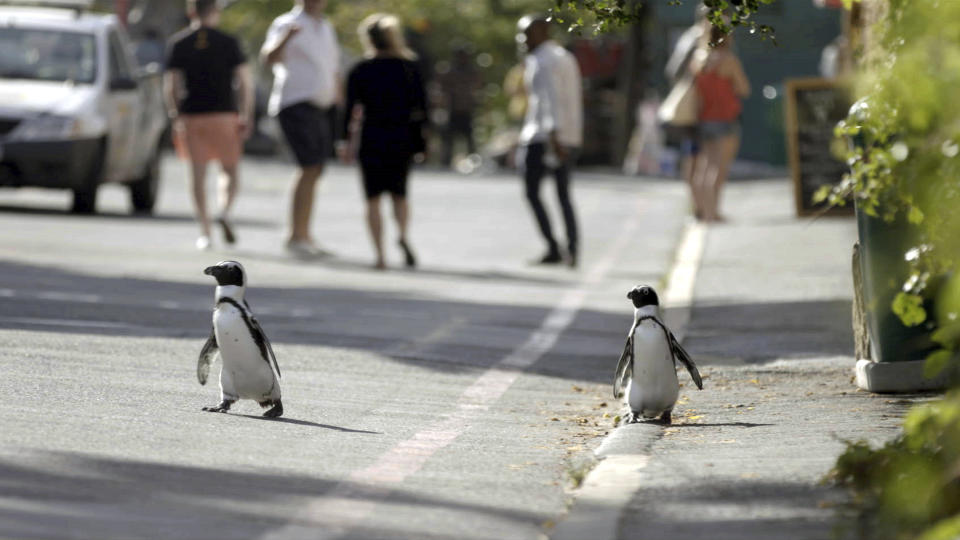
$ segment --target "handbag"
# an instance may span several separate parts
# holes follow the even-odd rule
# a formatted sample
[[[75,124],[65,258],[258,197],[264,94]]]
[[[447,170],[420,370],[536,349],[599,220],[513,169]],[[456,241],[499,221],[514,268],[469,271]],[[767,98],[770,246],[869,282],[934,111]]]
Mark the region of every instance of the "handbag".
[[[699,106],[699,97],[692,75],[686,75],[677,81],[658,109],[657,116],[660,122],[676,127],[687,127],[696,125],[698,120]]]

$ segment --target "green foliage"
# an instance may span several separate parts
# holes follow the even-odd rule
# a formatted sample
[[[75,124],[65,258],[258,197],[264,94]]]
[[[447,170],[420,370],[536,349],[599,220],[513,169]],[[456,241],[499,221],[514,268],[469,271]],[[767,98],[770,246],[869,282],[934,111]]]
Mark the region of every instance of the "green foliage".
[[[550,0],[555,3],[550,12],[561,24],[566,24],[571,32],[581,33],[586,28],[595,34],[604,33],[616,28],[640,22],[642,0]],[[750,18],[764,6],[772,3],[776,0],[702,0],[704,6],[709,9],[708,17],[711,23],[721,28],[727,33],[738,27],[744,27],[752,34],[758,35],[763,39],[770,39],[776,42],[774,29],[768,25],[757,23]],[[671,0],[669,5],[678,6],[685,5],[683,0]],[[701,0],[688,0],[693,5]]]
[[[865,214],[892,222],[896,220],[915,230],[916,244],[903,255],[910,264],[910,272],[892,308],[907,326],[927,321],[919,300],[930,292],[931,276],[953,276],[960,260],[960,212],[956,212],[960,198],[960,103],[955,95],[960,85],[960,3],[935,0],[886,0],[886,13],[873,30],[873,39],[864,53],[866,60],[853,88],[859,99],[835,131],[850,140],[849,173],[834,188],[817,193],[818,197],[840,205],[852,196]],[[937,297],[936,323],[941,326],[953,323],[960,312],[960,287],[952,277],[952,291]],[[931,371],[945,360],[958,357],[951,352],[960,350],[960,335],[953,333],[951,342],[942,342],[944,353],[932,356]]]
[[[878,539],[910,539],[933,540],[955,538],[960,526],[960,394],[952,393],[942,400],[912,409],[905,420],[903,435],[876,450],[863,441],[849,443],[829,476],[830,481],[852,489],[859,505],[866,510],[869,526],[866,537]]]

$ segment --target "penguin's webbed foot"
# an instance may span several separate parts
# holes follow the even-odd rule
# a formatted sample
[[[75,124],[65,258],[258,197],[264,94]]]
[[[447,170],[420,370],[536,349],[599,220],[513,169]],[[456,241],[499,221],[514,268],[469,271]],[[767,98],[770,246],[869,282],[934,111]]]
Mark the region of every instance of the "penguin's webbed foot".
[[[203,407],[202,410],[209,412],[219,412],[224,413],[228,412],[230,408],[234,401],[228,400],[223,400],[219,405],[210,407]]]
[[[263,413],[262,417],[271,418],[275,418],[280,417],[283,413],[283,408],[282,403],[279,399],[273,402],[274,406],[270,409]]]
[[[629,424],[638,423],[641,418],[641,414],[633,411],[629,412],[624,419],[624,424]]]
[[[671,410],[667,410],[660,416],[659,421],[661,424],[666,425],[670,425],[672,424],[672,420],[671,415],[672,411]]]

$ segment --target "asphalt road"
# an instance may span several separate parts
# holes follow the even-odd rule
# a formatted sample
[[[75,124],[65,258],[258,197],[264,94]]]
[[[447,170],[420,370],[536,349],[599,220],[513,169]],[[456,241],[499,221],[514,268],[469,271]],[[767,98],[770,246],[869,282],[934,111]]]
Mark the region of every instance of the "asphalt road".
[[[246,162],[236,221],[239,246],[197,253],[183,165],[168,158],[157,217],[129,217],[125,190],[114,185],[104,188],[98,217],[68,215],[68,193],[0,190],[0,525],[2,538],[467,538],[472,539],[539,538],[567,511],[572,484],[611,425],[617,407],[609,398],[609,379],[632,315],[624,293],[638,282],[659,284],[671,262],[687,209],[683,184],[580,174],[574,185],[583,232],[581,265],[576,269],[528,266],[543,250],[517,180],[509,176],[469,176],[417,171],[412,181],[413,243],[422,263],[416,271],[401,270],[399,250],[390,251],[390,272],[371,271],[372,255],[362,220],[362,202],[355,170],[334,168],[325,176],[317,201],[314,231],[335,258],[307,262],[290,258],[281,250],[292,166],[276,162]],[[283,374],[284,418],[264,421],[256,404],[240,402],[228,416],[199,410],[218,402],[217,385],[199,386],[194,375],[197,355],[209,331],[213,284],[202,268],[225,258],[242,261],[250,277],[249,300],[274,345]]]

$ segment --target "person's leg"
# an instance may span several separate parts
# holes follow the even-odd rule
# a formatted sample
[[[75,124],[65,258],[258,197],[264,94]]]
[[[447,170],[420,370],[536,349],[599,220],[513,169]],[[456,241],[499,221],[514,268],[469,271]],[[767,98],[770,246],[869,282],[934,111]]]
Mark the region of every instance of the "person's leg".
[[[719,210],[723,189],[728,179],[731,167],[735,159],[739,149],[740,143],[740,133],[739,129],[735,127],[732,133],[721,138],[721,146],[720,150],[721,154],[718,169],[717,181],[714,187],[714,193],[713,197],[716,202],[717,207],[715,212],[718,219],[723,220],[722,214]]]
[[[382,220],[380,210],[380,195],[375,195],[366,199],[366,217],[369,234],[374,245],[376,258],[374,266],[377,269],[386,269],[383,247],[382,236]]]
[[[209,217],[207,212],[206,193],[206,183],[207,161],[204,160],[199,158],[191,158],[191,191],[194,208],[195,218],[200,226],[201,234],[197,241],[197,249],[208,249],[210,245],[210,240],[211,230]]]
[[[217,220],[223,230],[224,239],[227,244],[234,244],[236,240],[229,218],[229,214],[235,202],[238,191],[238,170],[239,168],[237,163],[221,164],[222,169],[218,182],[218,201]]]
[[[716,191],[719,171],[719,166],[722,160],[722,139],[718,137],[705,140],[701,150],[702,160],[702,165],[699,170],[699,175],[697,182],[703,213],[702,220],[710,222],[718,220],[717,208]]]
[[[290,147],[297,159],[299,170],[292,189],[290,209],[290,225],[288,246],[308,249],[312,249],[310,226],[314,202],[316,183],[322,175],[326,149],[327,129],[327,118],[324,111],[308,103],[301,103],[281,110],[278,119]]]
[[[311,243],[310,224],[314,202],[316,184],[323,172],[323,165],[309,165],[301,167],[294,185],[291,204],[291,223],[289,243],[300,242]]]
[[[561,207],[565,226],[568,244],[568,250],[571,265],[576,265],[578,250],[578,229],[570,191],[570,172],[572,159],[568,159],[566,163],[564,163],[554,171],[558,199]]]
[[[548,244],[548,251],[541,261],[545,263],[553,263],[561,261],[557,242],[553,236],[549,219],[540,197],[540,184],[546,171],[543,161],[545,146],[541,143],[533,143],[526,148],[526,156],[524,170],[525,190],[527,199],[533,212],[542,235]]]

